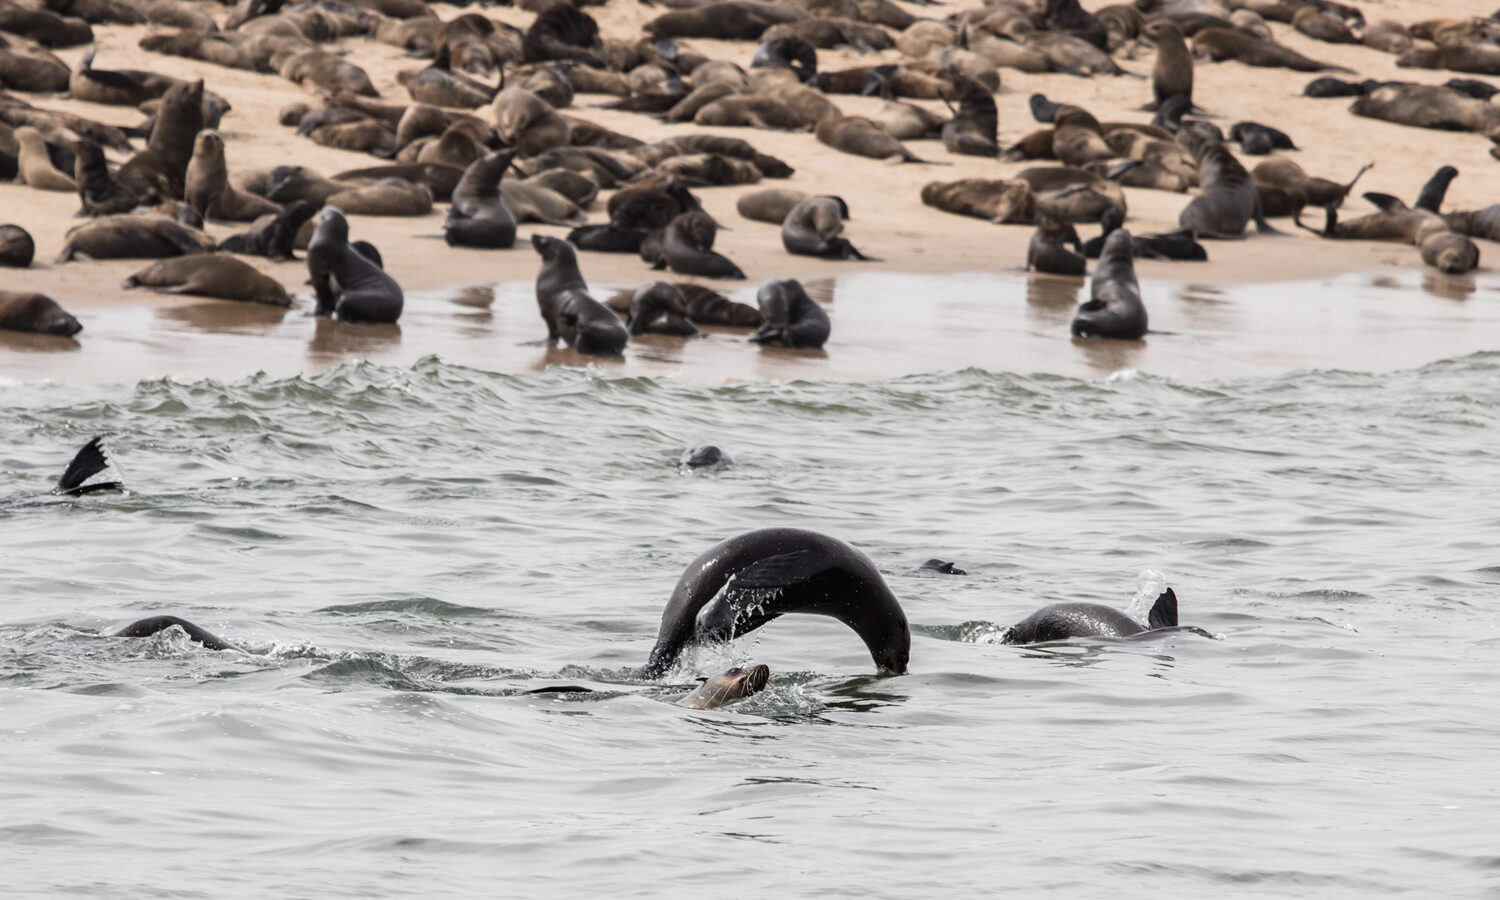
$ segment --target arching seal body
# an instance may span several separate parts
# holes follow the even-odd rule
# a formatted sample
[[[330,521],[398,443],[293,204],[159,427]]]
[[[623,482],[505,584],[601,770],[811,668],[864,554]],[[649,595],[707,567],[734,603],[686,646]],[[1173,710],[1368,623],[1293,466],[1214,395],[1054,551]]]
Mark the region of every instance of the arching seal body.
[[[807,199],[788,212],[782,224],[782,243],[788,253],[826,258],[863,260],[867,259],[841,234],[844,220],[848,218],[848,207],[840,197],[820,196]]]
[[[1178,624],[1177,597],[1170,587],[1158,597],[1149,614],[1149,629],[1122,612],[1099,604],[1077,602],[1053,604],[1045,607],[1010,627],[1004,636],[1004,643],[1023,644],[1066,640],[1083,637],[1126,637],[1158,629],[1174,627]]]
[[[743,534],[715,545],[689,564],[677,584],[664,612],[657,640],[644,671],[646,678],[664,675],[689,645],[733,640],[787,613],[808,613],[829,616],[845,623],[861,637],[878,668],[896,674],[906,673],[910,650],[910,631],[904,611],[868,557],[842,541],[811,531],[794,528],[767,528]]]
[[[628,342],[629,334],[615,314],[592,297],[578,267],[575,252],[565,241],[542,235],[532,235],[532,246],[544,261],[536,281],[536,294],[540,312],[548,327],[548,342],[553,345],[559,337],[564,339],[571,348],[582,354],[605,356],[619,356]]]
[[[1259,195],[1249,174],[1228,149],[1216,140],[1190,134],[1188,138],[1198,165],[1202,193],[1190,201],[1179,216],[1179,224],[1199,238],[1231,238],[1241,235],[1249,221],[1254,220],[1259,234],[1280,233],[1265,221]]]
[[[176,83],[164,93],[147,148],[134,156],[117,172],[117,178],[138,196],[182,199],[187,169],[193,155],[196,136],[204,127],[203,105],[203,81]]]
[[[764,322],[750,340],[755,343],[784,346],[790,348],[818,349],[825,344],[831,332],[831,322],[826,312],[808,296],[801,283],[793,279],[774,279],[761,286],[757,299]]]
[[[678,215],[667,227],[662,239],[661,256],[666,266],[675,272],[712,278],[741,279],[746,277],[739,267],[726,257],[712,250],[718,224],[707,214],[699,210]]]
[[[1137,340],[1145,335],[1148,325],[1148,319],[1133,267],[1132,237],[1124,228],[1113,231],[1107,238],[1091,283],[1091,299],[1081,304],[1071,325],[1071,332],[1074,336]]]
[[[491,249],[504,249],[514,246],[516,231],[516,220],[503,200],[501,190],[502,175],[511,164],[516,152],[512,150],[502,150],[487,155],[469,165],[453,191],[451,208],[444,225],[445,239],[450,246],[466,246]]]
[[[315,315],[336,316],[339,321],[362,324],[394,323],[399,319],[404,303],[404,295],[399,285],[378,264],[357,251],[349,244],[349,222],[338,208],[329,205],[323,209],[307,252],[307,262],[317,301]]]
[[[72,337],[82,330],[81,324],[50,298],[39,293],[19,291],[0,290],[0,329]]]
[[[161,615],[136,621],[114,633],[116,637],[140,638],[153,636],[162,631],[175,627],[180,628],[191,641],[201,644],[206,649],[218,651],[240,649],[202,628],[184,619],[175,616]]]
[[[196,295],[285,307],[291,305],[291,299],[280,283],[243,262],[223,254],[200,254],[158,261],[131,276],[122,284],[122,288],[148,287],[160,292]]]
[[[751,696],[763,690],[768,682],[770,671],[768,666],[758,665],[747,668],[735,667],[707,679],[695,690],[677,702],[679,706],[696,709],[715,709],[737,700]]]

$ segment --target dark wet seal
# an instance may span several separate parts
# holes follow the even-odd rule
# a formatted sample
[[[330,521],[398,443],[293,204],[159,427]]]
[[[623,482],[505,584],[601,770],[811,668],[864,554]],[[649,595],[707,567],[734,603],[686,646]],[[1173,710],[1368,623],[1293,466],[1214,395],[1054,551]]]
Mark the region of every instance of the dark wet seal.
[[[1091,283],[1091,299],[1080,305],[1071,326],[1071,333],[1077,337],[1139,340],[1147,332],[1148,320],[1133,267],[1133,247],[1130,232],[1118,228],[1107,238]]]
[[[716,445],[706,444],[684,450],[678,462],[679,467],[690,471],[713,472],[726,470],[735,466],[735,461],[731,456]]]
[[[795,279],[773,279],[762,286],[756,296],[764,322],[748,340],[765,345],[777,345],[795,349],[819,349],[825,344],[831,334],[831,322],[826,312],[808,296],[803,286]]]
[[[917,575],[944,575],[963,576],[968,574],[966,570],[958,568],[955,563],[936,558],[930,558],[910,574]]]
[[[82,331],[81,324],[50,297],[34,292],[0,290],[0,329],[51,335],[70,338]]]
[[[1178,623],[1178,607],[1175,592],[1168,587],[1156,600],[1148,616],[1149,627],[1143,626],[1124,613],[1107,606],[1081,602],[1052,604],[1041,609],[1008,628],[1003,639],[1003,643],[1024,644],[1057,641],[1086,637],[1125,637],[1144,633],[1148,631],[1176,627]]]
[[[756,665],[748,668],[735,667],[706,679],[702,685],[676,703],[680,706],[696,709],[715,709],[758,693],[766,687],[771,673],[767,665]]]
[[[118,480],[100,480],[101,475],[118,472],[106,445],[104,436],[100,435],[91,439],[77,451],[52,489],[45,497],[73,497],[100,492],[123,490],[123,483]],[[44,498],[34,495],[22,495],[0,499],[0,507],[27,504]]]
[[[337,207],[327,205],[320,215],[318,225],[307,251],[307,262],[317,301],[315,312],[317,316],[336,316],[339,321],[360,324],[395,323],[400,317],[404,304],[404,294],[396,281],[384,272],[377,260],[372,260],[349,243],[349,222]]]
[[[135,621],[113,634],[118,637],[137,638],[150,637],[162,631],[175,627],[180,628],[191,641],[202,645],[205,649],[217,651],[230,650],[238,650],[239,648],[204,629],[184,619],[169,615],[159,615]]]
[[[535,289],[539,310],[548,327],[547,344],[553,346],[560,337],[579,353],[602,356],[620,356],[628,341],[629,333],[616,314],[591,296],[578,266],[574,249],[563,240],[542,235],[532,235],[532,247],[544,261],[536,281]]]

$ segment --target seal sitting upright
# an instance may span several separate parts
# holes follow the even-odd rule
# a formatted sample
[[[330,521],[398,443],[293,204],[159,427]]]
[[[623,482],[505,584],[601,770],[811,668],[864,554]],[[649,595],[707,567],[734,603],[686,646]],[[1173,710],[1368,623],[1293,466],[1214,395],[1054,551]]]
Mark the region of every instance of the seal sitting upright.
[[[1081,304],[1071,325],[1073,336],[1139,340],[1147,331],[1148,319],[1133,266],[1133,239],[1127,230],[1119,228],[1108,235],[1091,283],[1091,299]]]
[[[376,263],[354,249],[349,242],[349,224],[342,211],[333,206],[325,206],[320,215],[319,222],[307,249],[307,262],[317,300],[315,314],[321,316],[336,316],[339,321],[364,324],[395,323],[400,317],[404,303],[404,295],[398,283]]]
[[[537,277],[535,289],[540,312],[548,327],[547,343],[551,346],[561,336],[572,349],[580,353],[604,356],[619,356],[629,339],[629,334],[615,314],[591,296],[578,266],[574,249],[566,241],[542,235],[532,235],[532,246],[543,259],[543,265]]]
[[[830,616],[849,626],[863,640],[878,668],[897,675],[906,673],[910,650],[910,629],[903,609],[869,558],[846,543],[820,533],[796,528],[768,528],[752,531],[716,544],[690,563],[677,584],[664,612],[657,640],[643,674],[653,679],[667,672],[688,645],[731,640],[752,631],[787,613],[808,613]]]

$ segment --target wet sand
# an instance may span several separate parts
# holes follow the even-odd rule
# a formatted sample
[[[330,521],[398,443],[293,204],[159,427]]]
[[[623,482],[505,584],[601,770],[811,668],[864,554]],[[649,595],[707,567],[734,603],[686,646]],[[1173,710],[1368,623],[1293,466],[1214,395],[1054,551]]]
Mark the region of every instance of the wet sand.
[[[643,115],[591,109],[608,97],[580,94],[568,112],[648,141],[698,130],[740,137],[796,167],[795,177],[754,186],[700,189],[705,208],[729,226],[718,246],[747,272],[750,287],[772,277],[841,278],[834,337],[823,360],[760,351],[749,368],[729,359],[708,366],[718,340],[679,351],[649,343],[633,345],[625,366],[644,373],[657,357],[684,359],[660,365],[709,377],[871,377],[970,365],[1041,371],[1069,371],[1065,310],[1049,316],[1047,329],[1007,347],[1022,330],[955,335],[951,329],[916,340],[935,321],[989,329],[991,310],[947,295],[962,273],[1004,273],[1022,264],[1031,227],[994,225],[925,208],[918,194],[927,181],[1011,176],[1029,165],[947,154],[936,140],[907,142],[912,151],[941,165],[897,165],[836,153],[807,134],[663,124]],[[347,330],[301,317],[308,304],[305,264],[246,259],[299,294],[299,310],[214,310],[225,304],[194,298],[164,299],[118,287],[149,260],[91,261],[52,265],[78,204],[76,196],[3,184],[4,219],[26,227],[37,241],[37,264],[4,273],[7,288],[44,291],[78,314],[86,326],[76,353],[8,352],[32,342],[9,337],[0,342],[0,374],[14,378],[140,377],[171,372],[233,376],[264,368],[289,372],[367,353],[374,359],[411,360],[434,352],[463,363],[462,332],[430,320],[422,292],[451,292],[463,284],[529,283],[539,262],[524,240],[534,231],[562,236],[555,226],[524,226],[512,251],[449,249],[440,238],[445,205],[422,218],[353,217],[353,236],[374,241],[410,297],[397,351],[377,337],[328,337]],[[1413,286],[1439,276],[1421,266],[1415,248],[1395,244],[1323,241],[1278,218],[1285,235],[1212,243],[1209,264],[1139,263],[1142,279],[1227,286],[1294,280],[1301,287],[1269,291],[1225,289],[1231,331],[1210,338],[1196,321],[1146,291],[1154,327],[1192,333],[1177,340],[1218,345],[1218,351],[1172,357],[1171,370],[1192,378],[1242,370],[1230,359],[1288,359],[1290,366],[1338,365],[1346,336],[1331,324],[1321,344],[1290,355],[1279,342],[1303,327],[1306,309],[1355,297],[1321,299],[1319,285],[1348,273],[1404,268],[1395,281]],[[1223,128],[1248,118],[1280,127],[1304,149],[1291,154],[1309,173],[1345,181],[1366,162],[1376,162],[1355,191],[1383,191],[1410,198],[1440,163],[1460,168],[1445,208],[1475,208],[1500,198],[1500,170],[1483,135],[1415,129],[1351,116],[1348,98],[1314,100],[1299,95],[1313,74],[1200,61],[1195,96]],[[148,68],[182,77],[201,77],[235,106],[222,124],[231,175],[294,161],[328,174],[379,163],[368,155],[321,147],[275,123],[277,109],[314,96],[282,78],[139,51],[143,27],[99,26],[99,68]],[[778,227],[739,219],[733,207],[740,194],[766,186],[842,194],[852,209],[847,235],[878,263],[833,262],[790,256],[781,247]],[[1032,75],[1001,69],[1000,136],[1004,146],[1035,129],[1026,100],[1035,91],[1089,108],[1102,119],[1148,122],[1149,82],[1131,78]],[[488,326],[495,368],[522,369],[577,359],[565,351],[514,351],[514,343],[537,336],[540,325],[530,293],[505,287]],[[1471,345],[1470,323],[1458,312],[1428,320],[1427,299],[1414,289],[1381,305],[1391,322],[1371,363],[1398,358],[1419,361],[1451,354],[1406,346],[1416,332],[1452,320],[1455,344]],[[1277,39],[1300,52],[1374,77],[1440,84],[1459,73],[1396,68],[1393,57],[1361,46],[1322,44],[1272,22]],[[383,43],[354,39],[340,42],[389,102],[407,101],[395,73],[426,65]],[[1189,195],[1127,188],[1132,230],[1170,230]],[[657,277],[632,255],[581,253],[582,271],[596,285],[632,286]],[[634,34],[662,9],[618,1],[589,9],[607,35]],[[1366,17],[1403,20],[1473,13],[1465,3],[1364,3]],[[137,111],[42,95],[23,95],[36,104],[126,126],[141,120]],[[754,43],[694,40],[684,42],[707,55],[748,64]],[[894,49],[872,56],[845,50],[818,52],[822,70],[900,58]],[[1154,370],[1168,361],[1143,349],[1086,352]],[[858,302],[843,296],[876,272],[893,276]],[[849,114],[869,112],[879,103],[871,98],[831,96]],[[485,15],[524,27],[533,16],[513,8],[489,8]],[[1120,63],[1136,73],[1150,73],[1152,53]],[[303,350],[283,357],[281,330],[290,329]],[[1254,332],[1271,308],[1291,318]],[[589,212],[590,221],[604,221],[605,192]],[[57,51],[76,66],[86,47]],[[220,239],[244,226],[209,225]],[[1351,197],[1348,215],[1366,212],[1364,201]],[[198,325],[168,326],[172,313]],[[343,349],[324,353],[319,334]],[[1485,261],[1500,249],[1480,241]],[[888,328],[890,340],[864,342]],[[438,6],[445,20],[462,10]],[[918,16],[933,9],[907,5]]]
[[[399,326],[351,326],[289,310],[230,302],[163,298],[148,303],[111,305],[93,309],[86,341],[0,332],[0,355],[10,378],[122,382],[151,377],[235,377],[260,371],[275,376],[314,373],[358,359],[404,367],[433,354],[449,363],[502,372],[536,372],[552,365],[583,366],[618,374],[683,377],[703,383],[804,379],[862,380],[968,368],[1096,378],[1131,369],[1191,381],[1309,369],[1377,371],[1410,367],[1492,348],[1500,328],[1500,276],[1449,276],[1407,269],[1345,275],[1317,282],[1218,285],[1202,282],[1147,281],[1141,286],[1151,312],[1152,332],[1141,342],[1072,339],[1067,330],[1085,280],[1015,273],[940,275],[859,274],[807,282],[812,296],[825,303],[833,321],[833,336],[823,351],[794,351],[749,344],[742,329],[714,329],[702,340],[653,335],[632,339],[624,358],[600,360],[534,343],[545,334],[528,281],[413,294]],[[907,296],[923,295],[922,314],[913,316]],[[748,300],[754,288],[744,288],[735,299]]]

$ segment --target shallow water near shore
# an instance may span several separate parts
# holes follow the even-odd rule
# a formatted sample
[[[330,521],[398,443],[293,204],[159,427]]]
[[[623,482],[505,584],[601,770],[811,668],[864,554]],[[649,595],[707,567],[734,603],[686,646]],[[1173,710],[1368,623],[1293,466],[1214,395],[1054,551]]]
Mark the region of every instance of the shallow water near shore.
[[[1375,374],[1330,369],[1187,381],[1130,372],[1095,378],[968,369],[858,383],[824,380],[710,385],[613,369],[501,375],[427,357],[409,365],[341,364],[314,376],[78,383],[13,382],[0,389],[10,428],[0,464],[0,496],[43,492],[86,437],[108,431],[129,492],[0,509],[7,611],[0,625],[0,827],[8,890],[15,896],[348,896],[977,895],[1011,884],[1045,896],[1474,896],[1495,888],[1497,632],[1492,611],[1500,565],[1493,486],[1500,481],[1500,353],[1475,353]],[[833,533],[872,556],[915,627],[910,675],[879,678],[857,637],[835,622],[793,615],[729,647],[702,651],[660,683],[639,680],[667,596],[685,564],[716,541],[753,527],[791,524]],[[1088,599],[1143,613],[1163,581],[1178,591],[1184,628],[1149,638],[1020,648],[992,643],[1000,628],[1048,601]],[[771,665],[768,691],[720,711],[672,706],[701,676],[747,660]],[[186,616],[250,651],[210,653],[169,632],[144,641],[100,637],[153,612]],[[683,475],[673,464],[683,448],[711,440],[740,462],[719,475]],[[911,572],[932,555],[957,562],[965,577],[919,577]],[[521,695],[551,683],[592,686],[592,695]]]
[[[223,378],[258,371],[277,376],[320,371],[353,359],[405,366],[432,354],[452,363],[503,372],[538,372],[550,365],[583,365],[629,375],[672,375],[707,383],[752,379],[862,380],[969,368],[1095,378],[1128,368],[1192,380],[1277,373],[1299,368],[1396,369],[1489,349],[1500,320],[1500,275],[1445,276],[1430,270],[1377,270],[1316,281],[1221,285],[1193,280],[1196,264],[1177,264],[1182,281],[1143,280],[1142,289],[1153,331],[1140,343],[1072,339],[1068,325],[1089,288],[1085,279],[1007,272],[930,275],[857,272],[806,282],[810,294],[825,305],[833,321],[832,337],[821,353],[757,347],[746,342],[749,330],[709,328],[705,340],[652,335],[633,338],[623,358],[599,359],[537,344],[546,334],[531,281],[490,283],[410,294],[399,326],[353,326],[311,317],[306,294],[291,310],[210,299],[133,294],[131,305],[110,302],[73,309],[86,327],[77,340],[0,332],[0,375],[24,380],[129,381],[152,377]],[[758,283],[712,282],[713,287],[753,306]],[[629,285],[594,284],[592,293],[601,300],[641,279]]]

